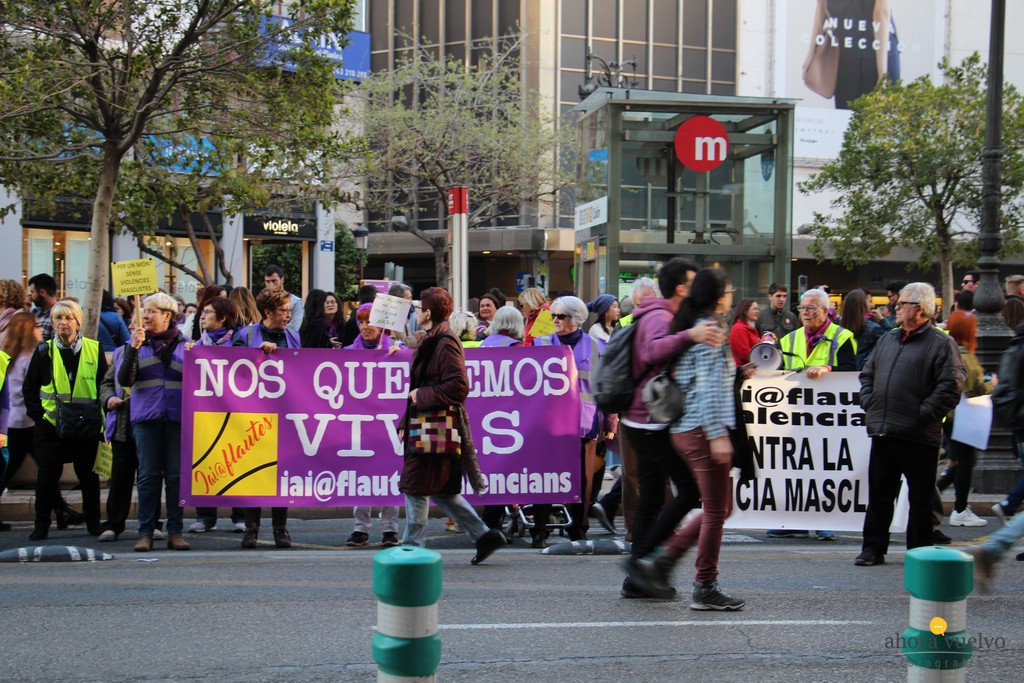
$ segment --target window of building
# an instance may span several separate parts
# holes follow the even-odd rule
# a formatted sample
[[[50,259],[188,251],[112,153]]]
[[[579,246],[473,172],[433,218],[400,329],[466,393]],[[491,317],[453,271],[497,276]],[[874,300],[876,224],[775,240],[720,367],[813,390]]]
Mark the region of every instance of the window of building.
[[[446,0],[445,11],[445,26],[446,40],[450,42],[458,42],[466,40],[466,0]]]

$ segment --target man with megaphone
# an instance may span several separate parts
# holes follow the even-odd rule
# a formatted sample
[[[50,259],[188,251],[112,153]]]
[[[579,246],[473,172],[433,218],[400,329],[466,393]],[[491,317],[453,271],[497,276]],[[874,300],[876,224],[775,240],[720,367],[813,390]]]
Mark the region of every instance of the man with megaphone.
[[[780,342],[784,370],[803,371],[809,379],[816,379],[831,371],[856,371],[855,359],[857,346],[853,333],[832,321],[828,316],[830,301],[827,293],[821,289],[809,289],[802,294],[798,310],[803,326],[784,336]],[[767,536],[775,538],[808,536],[807,530],[773,529],[767,532]],[[821,541],[836,541],[835,532],[828,530],[819,530],[816,537]]]

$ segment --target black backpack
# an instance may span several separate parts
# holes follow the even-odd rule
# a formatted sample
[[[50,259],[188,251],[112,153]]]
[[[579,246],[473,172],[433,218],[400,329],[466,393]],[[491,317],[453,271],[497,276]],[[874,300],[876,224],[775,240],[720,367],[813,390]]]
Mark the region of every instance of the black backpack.
[[[638,326],[636,322],[625,327],[614,330],[606,346],[604,354],[592,378],[592,388],[595,401],[599,409],[606,414],[618,413],[627,411],[633,402],[636,386],[632,376],[632,364],[633,340]]]
[[[993,419],[995,426],[1017,431],[1024,430],[1024,359],[1024,336],[1016,336],[1001,356],[998,374],[999,381],[992,393],[991,398],[993,406]]]

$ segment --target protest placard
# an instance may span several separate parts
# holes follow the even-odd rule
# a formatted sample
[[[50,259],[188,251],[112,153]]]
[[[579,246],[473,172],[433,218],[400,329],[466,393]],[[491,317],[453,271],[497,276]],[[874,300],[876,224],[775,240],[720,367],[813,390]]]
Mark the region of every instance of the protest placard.
[[[114,296],[149,295],[159,290],[159,282],[157,274],[155,260],[150,258],[117,262],[111,263],[111,268]]]
[[[384,294],[378,294],[373,302],[368,323],[374,326],[395,331],[405,331],[408,320],[408,315],[412,302],[401,297],[397,297]]]
[[[864,412],[860,406],[860,383],[856,372],[834,372],[812,380],[806,374],[780,371],[754,375],[741,388],[742,411],[736,419],[745,421],[750,444],[758,474],[751,483],[734,482],[733,513],[725,525],[730,528],[826,530],[861,531],[868,500],[868,470],[871,442],[866,430]],[[891,531],[904,531],[908,512],[906,485],[904,481],[893,519]]]

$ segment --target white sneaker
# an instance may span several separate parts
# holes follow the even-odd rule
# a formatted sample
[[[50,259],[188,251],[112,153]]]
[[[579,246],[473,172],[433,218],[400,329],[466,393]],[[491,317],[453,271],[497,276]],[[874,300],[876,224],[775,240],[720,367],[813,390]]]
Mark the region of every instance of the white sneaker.
[[[118,534],[112,530],[109,529],[102,532],[98,537],[98,541],[103,542],[112,542],[117,540]]]
[[[987,521],[974,514],[969,507],[962,512],[953,511],[950,516],[950,523],[952,526],[971,527],[979,527],[987,525]]]
[[[216,524],[209,526],[203,521],[198,521],[189,526],[188,531],[190,533],[202,533],[216,530]]]
[[[233,525],[233,531],[236,533],[244,533],[246,528],[244,522],[234,522]]]
[[[154,541],[166,540],[166,536],[165,532],[160,529],[154,528],[153,532],[152,537]]]

